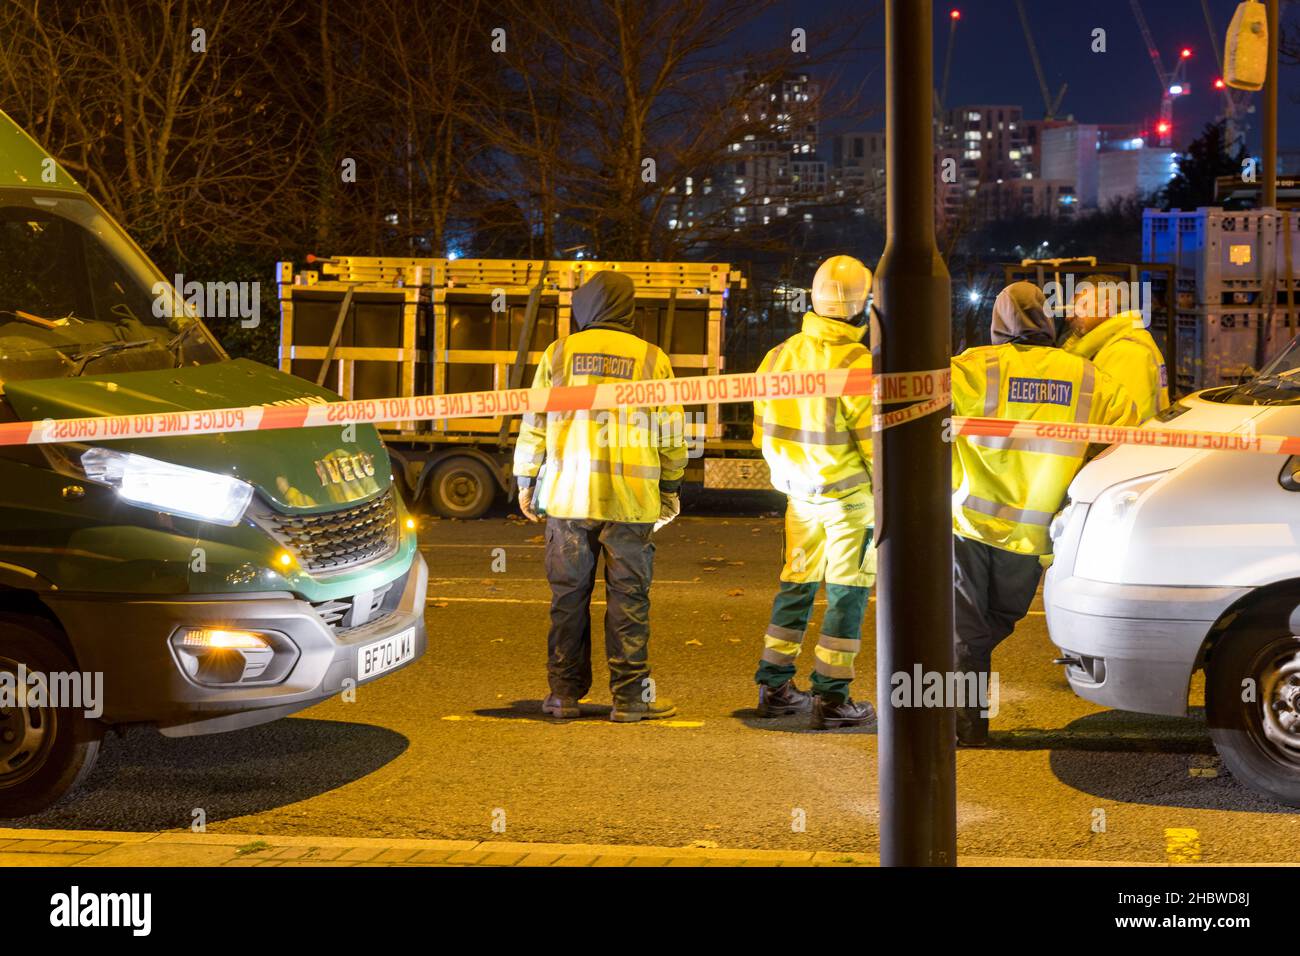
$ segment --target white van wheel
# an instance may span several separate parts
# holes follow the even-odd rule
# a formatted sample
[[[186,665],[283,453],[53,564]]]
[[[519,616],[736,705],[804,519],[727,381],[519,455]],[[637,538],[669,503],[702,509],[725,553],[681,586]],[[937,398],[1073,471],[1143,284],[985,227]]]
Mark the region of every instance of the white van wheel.
[[[1226,766],[1242,783],[1287,805],[1300,806],[1300,637],[1252,631],[1225,634],[1211,656],[1207,681],[1207,715],[1211,736]]]

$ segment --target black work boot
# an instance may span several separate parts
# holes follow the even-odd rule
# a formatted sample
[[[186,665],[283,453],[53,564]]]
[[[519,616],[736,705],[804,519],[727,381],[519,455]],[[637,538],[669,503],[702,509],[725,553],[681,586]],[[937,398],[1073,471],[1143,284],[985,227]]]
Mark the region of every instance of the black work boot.
[[[671,699],[660,696],[649,702],[638,700],[627,702],[620,702],[615,700],[610,712],[610,721],[615,722],[637,722],[644,719],[648,720],[668,718],[676,715],[677,710]]]
[[[846,727],[873,727],[876,723],[876,714],[873,706],[868,700],[858,703],[849,698],[836,703],[814,694],[810,722],[811,729],[830,729]]]
[[[773,717],[790,715],[807,711],[811,704],[811,695],[798,689],[793,680],[789,680],[777,687],[763,684],[759,684],[759,695],[757,713],[759,717]]]
[[[989,743],[988,719],[980,713],[982,709],[979,705],[956,708],[956,735],[958,745],[966,747],[983,747]]]
[[[552,693],[547,696],[543,702],[542,707],[544,714],[561,719],[573,719],[581,716],[581,711],[576,698],[565,698]]]

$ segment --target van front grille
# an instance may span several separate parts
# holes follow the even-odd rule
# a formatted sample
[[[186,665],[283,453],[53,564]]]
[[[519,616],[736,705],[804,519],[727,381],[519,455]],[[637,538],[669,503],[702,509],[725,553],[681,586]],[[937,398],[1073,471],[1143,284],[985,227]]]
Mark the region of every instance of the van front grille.
[[[332,512],[310,515],[287,515],[268,509],[260,515],[260,522],[278,543],[293,556],[304,569],[312,573],[327,574],[346,570],[390,556],[396,551],[399,539],[398,515],[395,500],[395,490],[391,488],[382,494],[358,505]]]

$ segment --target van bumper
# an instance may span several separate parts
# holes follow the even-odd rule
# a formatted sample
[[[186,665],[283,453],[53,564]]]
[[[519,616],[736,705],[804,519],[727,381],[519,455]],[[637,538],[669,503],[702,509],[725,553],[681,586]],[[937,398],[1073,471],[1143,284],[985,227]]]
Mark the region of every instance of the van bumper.
[[[1076,695],[1107,707],[1143,713],[1186,716],[1190,678],[1197,665],[1204,638],[1223,612],[1252,589],[1247,588],[1120,585],[1061,575],[1055,567],[1048,575],[1044,601],[1051,640],[1070,661],[1065,666],[1065,675]]]
[[[144,600],[52,593],[43,596],[62,623],[72,643],[80,671],[103,673],[104,701],[102,720],[109,724],[153,724],[167,736],[188,736],[222,732],[257,725],[291,714],[365,682],[383,678],[422,656],[427,646],[425,611],[428,573],[425,560],[417,551],[408,570],[397,578],[373,620],[360,626],[338,631],[327,624],[315,606],[288,593],[194,595]],[[187,674],[172,643],[173,635],[186,626],[263,631],[275,639],[277,662],[282,654],[285,672],[269,682],[214,686],[198,683]],[[360,652],[374,643],[409,633],[415,649],[409,660],[367,679],[360,675]]]

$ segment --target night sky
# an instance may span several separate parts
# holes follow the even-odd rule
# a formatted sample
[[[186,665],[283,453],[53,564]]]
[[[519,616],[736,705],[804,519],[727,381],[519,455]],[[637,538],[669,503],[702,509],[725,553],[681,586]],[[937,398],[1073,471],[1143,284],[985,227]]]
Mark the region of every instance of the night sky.
[[[1064,81],[1069,84],[1059,115],[1073,114],[1079,122],[1136,123],[1154,120],[1160,109],[1160,88],[1128,0],[1025,0],[1052,95]],[[935,3],[935,66],[937,86],[947,40],[949,11],[955,6],[961,10],[947,105],[983,103],[1022,104],[1029,119],[1043,116],[1043,102],[1013,0],[964,0],[958,3]],[[1175,145],[1182,145],[1216,115],[1223,101],[1210,84],[1219,75],[1200,0],[1141,0],[1143,8],[1167,70],[1183,45],[1194,51],[1187,71],[1191,93],[1178,99],[1174,106]],[[788,36],[790,27],[863,7],[862,1],[830,0],[814,3],[801,0],[783,3],[750,26],[746,40],[752,43],[769,30]],[[870,49],[836,67],[848,79],[866,76],[866,100],[883,110],[883,11],[872,22],[863,40]],[[1300,67],[1283,67],[1280,95],[1280,145],[1283,149],[1300,147],[1300,104],[1293,98],[1300,89]],[[1220,44],[1238,0],[1209,0]],[[833,122],[830,129],[883,128],[883,111],[872,117]],[[1091,53],[1091,32],[1099,26],[1107,31],[1107,53]],[[1292,3],[1283,10],[1284,23],[1300,21],[1300,3]],[[1252,124],[1251,143],[1258,145],[1258,124]]]

